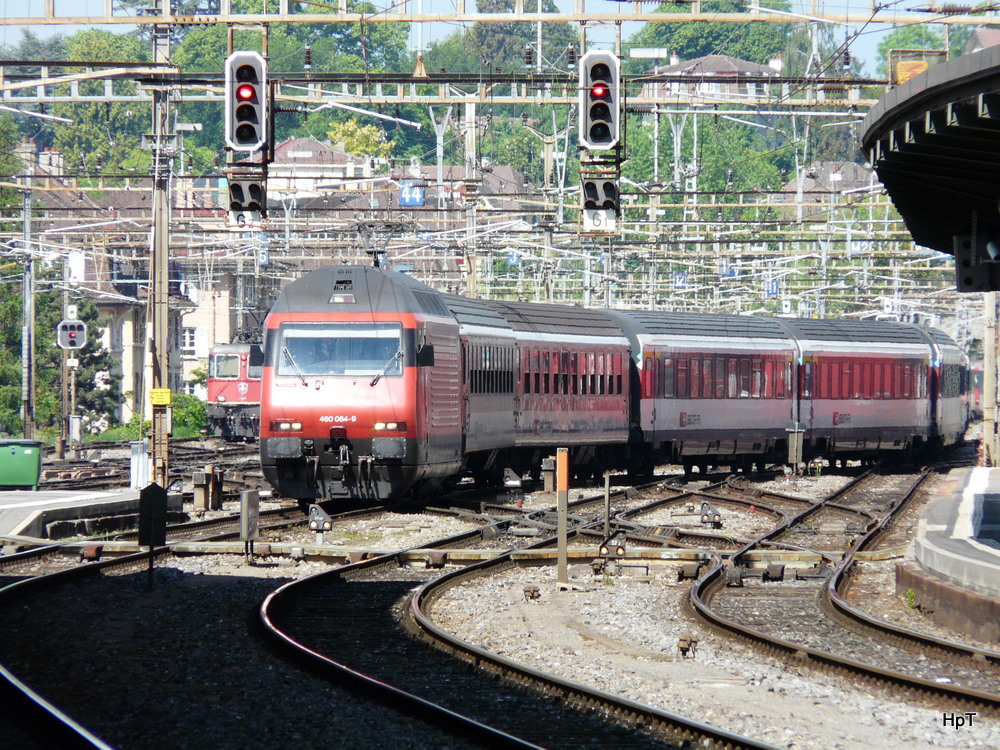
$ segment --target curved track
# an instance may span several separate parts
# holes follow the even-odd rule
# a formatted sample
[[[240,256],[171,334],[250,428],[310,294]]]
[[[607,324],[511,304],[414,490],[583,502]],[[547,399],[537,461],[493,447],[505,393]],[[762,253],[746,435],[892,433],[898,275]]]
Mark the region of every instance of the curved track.
[[[698,613],[717,626],[803,660],[870,679],[923,696],[988,710],[1000,709],[1000,670],[992,656],[860,616],[845,605],[839,592],[856,553],[884,527],[927,478],[926,471],[913,481],[901,476],[864,475],[833,496],[808,508],[738,553],[728,567],[741,566],[750,550],[776,538],[814,536],[810,534],[795,534],[795,530],[831,512],[857,514],[854,528],[841,531],[844,544],[831,545],[834,534],[816,533],[816,549],[836,565],[832,576],[828,579],[759,582],[744,575],[738,587],[733,585],[738,578],[720,561],[710,568],[692,591],[692,603]]]
[[[432,717],[453,732],[493,744],[555,748],[687,747],[692,741],[700,746],[763,748],[769,745],[558,678],[477,648],[436,628],[429,614],[436,596],[470,576],[489,575],[512,561],[510,552],[437,578],[435,571],[402,568],[396,555],[385,556],[288,584],[271,595],[261,608],[261,618],[275,642],[315,668],[329,672],[332,679],[347,680],[427,719]],[[421,640],[402,638],[399,630],[402,619]],[[445,659],[420,640],[428,641],[459,659]],[[408,609],[400,610],[399,599],[415,589]],[[503,680],[483,680],[483,670]],[[551,538],[532,546],[537,548],[551,544]]]

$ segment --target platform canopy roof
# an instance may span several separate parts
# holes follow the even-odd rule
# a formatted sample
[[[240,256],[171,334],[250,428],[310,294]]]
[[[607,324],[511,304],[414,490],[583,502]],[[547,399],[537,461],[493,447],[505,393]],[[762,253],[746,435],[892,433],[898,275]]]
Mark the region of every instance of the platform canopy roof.
[[[918,245],[957,255],[959,291],[980,291],[1000,288],[1000,263],[991,262],[1000,259],[1000,47],[992,47],[933,67],[892,90],[872,108],[863,125],[862,148]],[[969,271],[963,278],[962,265]]]

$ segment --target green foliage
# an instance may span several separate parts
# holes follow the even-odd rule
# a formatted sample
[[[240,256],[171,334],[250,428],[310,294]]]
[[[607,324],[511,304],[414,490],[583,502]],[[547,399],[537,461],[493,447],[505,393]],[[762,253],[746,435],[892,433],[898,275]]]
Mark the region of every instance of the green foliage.
[[[199,434],[201,430],[207,426],[208,421],[205,403],[193,395],[178,393],[173,395],[172,416],[173,428],[175,435],[181,430],[195,434]]]
[[[917,24],[898,27],[882,38],[877,47],[879,62],[876,69],[879,76],[886,76],[888,69],[888,58],[890,50],[944,50],[943,34],[935,27],[928,24]]]
[[[36,267],[35,326],[35,421],[40,430],[53,432],[58,431],[62,412],[62,352],[55,344],[56,323],[62,318],[63,296],[49,291],[54,280],[61,279],[62,268],[45,269]],[[117,369],[118,362],[101,348],[100,333],[106,322],[99,319],[97,307],[88,299],[72,299],[78,307],[79,318],[88,325],[88,340],[86,346],[73,353],[80,363],[75,372],[77,388],[77,413],[81,415],[85,432],[104,432],[113,422],[121,399],[117,380],[108,376]],[[0,433],[17,434],[23,430],[20,415],[21,384],[22,266],[18,263],[0,286],[0,410]]]
[[[386,141],[384,133],[381,129],[373,125],[360,125],[357,120],[353,119],[338,123],[332,123],[326,137],[332,143],[344,142],[347,154],[363,157],[386,158],[391,154],[394,145],[392,141]]]
[[[912,610],[918,608],[917,597],[915,590],[912,588],[908,588],[905,593],[905,603],[908,608]]]
[[[502,72],[521,71],[525,69],[525,49],[529,44],[534,48],[537,41],[535,25],[522,23],[488,23],[476,22],[470,28],[460,30],[431,45],[425,57],[425,64],[429,72],[444,70],[448,72]],[[541,61],[544,69],[566,69],[566,49],[570,43],[578,44],[578,33],[568,24],[548,23],[544,26]],[[514,0],[479,0],[476,5],[479,12],[488,13],[511,12],[514,8]],[[541,10],[545,13],[557,12],[557,8],[553,0],[541,0]],[[524,0],[524,12],[536,12],[540,0]]]
[[[787,47],[791,25],[761,22],[742,25],[723,23],[697,22],[674,23],[665,22],[649,22],[628,40],[627,47],[663,48],[679,56],[680,60],[689,60],[712,54],[723,54],[764,65]],[[702,12],[720,14],[747,11],[750,4],[747,0],[703,0]],[[671,3],[660,4],[658,11],[665,13],[690,11],[688,4]],[[629,72],[641,72],[650,62],[642,59],[628,62],[626,67]],[[788,2],[779,1],[774,4],[775,9],[788,10]]]
[[[118,425],[109,429],[98,435],[84,435],[84,442],[91,440],[126,441],[132,442],[140,440],[149,436],[151,427],[151,422],[147,420],[143,420],[140,415],[134,413],[128,423]]]

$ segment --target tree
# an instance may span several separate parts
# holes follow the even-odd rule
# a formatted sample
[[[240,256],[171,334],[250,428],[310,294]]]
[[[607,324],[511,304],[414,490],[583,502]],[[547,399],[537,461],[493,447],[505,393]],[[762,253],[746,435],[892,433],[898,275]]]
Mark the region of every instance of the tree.
[[[889,53],[893,50],[944,50],[944,42],[942,33],[931,25],[922,23],[896,28],[882,39],[877,46],[878,57],[877,74],[882,77],[887,74]]]
[[[386,140],[383,131],[374,125],[361,125],[354,119],[339,123],[331,123],[327,136],[328,140],[332,143],[343,142],[347,153],[356,156],[379,158],[387,158],[392,152],[393,142]]]
[[[148,105],[121,102],[101,101],[104,89],[102,81],[83,81],[78,84],[79,96],[94,99],[53,105],[53,114],[73,120],[71,124],[63,124],[54,129],[53,145],[63,153],[69,174],[97,174],[103,172],[119,173],[124,170],[141,174],[146,172],[150,156],[140,146],[142,135],[149,130],[151,117]],[[66,55],[70,60],[111,62],[120,61],[142,62],[149,59],[149,51],[137,37],[88,28],[65,38]],[[118,91],[137,91],[138,83],[120,80],[114,83]],[[63,93],[69,93],[69,85],[61,87]]]
[[[432,45],[425,57],[425,63],[429,72],[443,69],[448,72],[519,71],[526,69],[525,50],[530,45],[534,55],[538,55],[536,29],[534,25],[511,21],[507,23],[476,23],[466,30],[460,30]],[[542,64],[545,69],[566,69],[566,47],[578,43],[578,34],[568,23],[545,23],[542,32]],[[515,0],[478,0],[477,9],[484,13],[500,13],[513,11]],[[525,0],[524,12],[533,12],[540,4],[542,13],[554,13],[558,10],[553,0]]]
[[[791,28],[788,24],[761,22],[741,25],[729,23],[689,22],[682,23],[652,22],[646,24],[627,41],[626,48],[646,47],[666,49],[683,60],[689,60],[713,54],[723,54],[764,65],[786,49]],[[747,11],[750,3],[746,0],[703,0],[701,11],[722,14]],[[688,4],[665,3],[657,9],[664,13],[688,11]],[[647,62],[637,59],[626,66],[630,72],[639,72]],[[777,10],[788,10],[788,2],[780,1],[775,3]]]

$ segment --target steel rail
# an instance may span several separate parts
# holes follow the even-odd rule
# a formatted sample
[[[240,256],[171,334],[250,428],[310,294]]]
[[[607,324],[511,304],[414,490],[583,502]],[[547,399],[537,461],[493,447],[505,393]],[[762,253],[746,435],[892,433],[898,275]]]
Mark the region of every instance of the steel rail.
[[[716,557],[716,561],[690,591],[690,600],[695,611],[711,624],[784,653],[883,682],[956,700],[965,703],[973,703],[992,710],[1000,709],[1000,695],[979,690],[944,684],[864,663],[823,650],[777,637],[754,628],[742,625],[715,612],[710,605],[711,596],[724,585],[724,566],[721,558]],[[733,561],[767,538],[775,536],[800,518],[804,517],[843,495],[872,473],[867,471],[850,484],[811,507],[795,518],[769,533],[733,557]],[[844,557],[849,560],[859,547],[857,541]],[[897,510],[905,504],[899,501],[893,511]],[[916,482],[923,482],[923,472]],[[866,538],[871,535],[873,529],[869,529]]]
[[[773,750],[775,746],[667,711],[643,704],[576,682],[562,678],[483,649],[447,632],[434,623],[431,613],[433,602],[448,589],[474,577],[488,576],[498,568],[517,564],[511,559],[516,550],[448,573],[423,585],[411,598],[409,612],[425,638],[483,669],[501,675],[518,684],[529,684],[546,692],[554,690],[562,701],[592,710],[596,707],[629,722],[677,734],[681,740],[711,742],[712,746],[758,750]],[[554,541],[550,538],[531,545],[527,549],[551,546]]]
[[[836,568],[821,593],[823,603],[833,611],[865,625],[883,631],[887,631],[905,640],[996,665],[1000,665],[1000,652],[976,647],[949,639],[934,636],[894,624],[869,615],[846,601],[844,596],[851,583],[856,559],[852,554]],[[897,513],[913,497],[933,470],[926,470],[903,498],[891,508],[886,517],[860,539],[855,552],[859,552],[876,539],[888,526]]]

